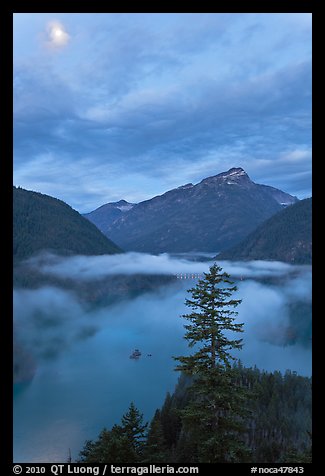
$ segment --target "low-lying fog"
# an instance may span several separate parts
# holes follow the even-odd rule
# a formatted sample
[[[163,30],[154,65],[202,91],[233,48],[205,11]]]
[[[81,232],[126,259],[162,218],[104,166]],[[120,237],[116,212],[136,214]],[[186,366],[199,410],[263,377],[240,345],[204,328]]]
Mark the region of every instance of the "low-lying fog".
[[[185,321],[178,316],[188,311],[184,303],[189,288],[195,286],[195,279],[182,278],[169,285],[108,307],[89,309],[70,291],[53,287],[44,287],[34,290],[14,290],[14,318],[17,335],[24,348],[34,356],[37,366],[35,377],[29,384],[16,386],[14,408],[14,459],[18,462],[65,462],[70,448],[75,459],[85,440],[95,438],[101,428],[117,424],[132,400],[149,420],[155,409],[161,406],[168,390],[172,392],[178,376],[173,370],[175,363],[171,357],[187,352],[183,326]],[[311,268],[307,266],[292,266],[286,263],[257,261],[253,262],[218,262],[236,281],[239,289],[235,297],[243,300],[238,309],[238,322],[244,322],[244,348],[237,354],[245,365],[272,371],[290,369],[304,375],[311,375],[311,346],[309,340],[296,338],[290,341],[288,337],[292,324],[289,314],[289,305],[299,302],[311,303]],[[99,280],[113,274],[156,274],[187,275],[206,272],[214,262],[202,255],[202,261],[193,255],[171,256],[166,254],[155,256],[137,253],[129,253],[120,255],[93,257],[78,256],[66,258],[48,256],[33,260],[30,265],[47,274],[83,281]],[[135,348],[141,349],[142,357],[137,361],[128,358]]]

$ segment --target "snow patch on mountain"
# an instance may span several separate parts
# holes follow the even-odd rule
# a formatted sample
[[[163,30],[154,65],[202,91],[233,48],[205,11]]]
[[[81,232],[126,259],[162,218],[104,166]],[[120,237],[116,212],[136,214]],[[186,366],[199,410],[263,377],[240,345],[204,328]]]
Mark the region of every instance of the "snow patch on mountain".
[[[118,206],[114,207],[116,208],[123,212],[126,212],[130,210],[134,207],[134,204],[127,204],[129,205]]]

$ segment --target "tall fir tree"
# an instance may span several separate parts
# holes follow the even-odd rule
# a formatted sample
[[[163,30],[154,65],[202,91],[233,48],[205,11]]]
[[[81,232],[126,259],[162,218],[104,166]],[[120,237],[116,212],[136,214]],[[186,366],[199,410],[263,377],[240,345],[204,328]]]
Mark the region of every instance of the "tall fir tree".
[[[128,411],[122,416],[121,425],[114,425],[111,430],[103,429],[100,433],[96,441],[87,440],[80,454],[78,462],[89,463],[93,462],[102,463],[112,462],[121,464],[126,463],[138,463],[142,461],[142,455],[146,440],[146,435],[147,423],[143,424],[143,416],[132,401],[129,407]]]
[[[78,462],[85,463],[108,463],[113,462],[118,464],[129,463],[138,463],[138,456],[133,446],[132,442],[123,431],[122,427],[118,425],[114,425],[112,430],[103,429],[100,433],[98,438],[95,442],[90,440],[86,441],[84,447],[80,453]]]
[[[240,304],[241,299],[233,299],[232,295],[237,289],[226,272],[222,272],[222,268],[214,264],[208,273],[204,273],[204,279],[200,279],[195,287],[189,290],[192,296],[191,300],[186,298],[186,305],[192,309],[191,313],[181,316],[191,323],[184,326],[186,330],[184,338],[189,342],[189,347],[195,348],[195,352],[188,356],[181,356],[174,358],[181,363],[175,369],[193,377],[192,394],[192,400],[182,412],[183,427],[187,436],[186,446],[194,448],[199,462],[233,462],[248,461],[249,453],[242,436],[245,431],[242,417],[246,416],[245,407],[245,389],[237,383],[236,370],[231,364],[236,360],[231,351],[242,348],[242,340],[229,337],[230,332],[243,333],[243,323],[235,323],[237,313],[234,309]]]
[[[146,437],[148,424],[143,422],[143,415],[135,406],[133,402],[131,402],[127,413],[123,415],[121,421],[122,425],[122,430],[125,435],[131,443],[132,447],[140,460],[142,453]]]

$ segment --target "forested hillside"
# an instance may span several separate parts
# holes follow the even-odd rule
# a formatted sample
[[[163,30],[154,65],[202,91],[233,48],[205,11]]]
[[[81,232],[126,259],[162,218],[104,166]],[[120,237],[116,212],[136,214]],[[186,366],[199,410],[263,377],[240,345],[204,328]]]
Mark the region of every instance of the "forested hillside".
[[[238,245],[221,253],[217,259],[246,260],[275,260],[287,262],[295,264],[311,264],[312,256],[312,198],[299,201],[274,215],[263,223]]]
[[[47,195],[14,187],[13,192],[13,248],[14,262],[16,263],[33,255],[42,250],[46,250],[65,255],[74,254],[95,255],[116,253],[121,251],[117,246],[100,232],[96,227],[68,205],[62,201]]]
[[[311,379],[297,374],[288,370],[283,376],[280,372],[268,372],[253,368],[245,368],[239,364],[236,368],[236,379],[247,391],[247,397],[243,405],[250,410],[245,422],[246,430],[243,434],[243,443],[248,450],[246,459],[236,462],[273,463],[294,463],[311,461]],[[181,418],[181,411],[187,407],[190,401],[199,397],[191,394],[190,390],[192,379],[182,375],[172,396],[168,393],[161,409],[157,410],[149,426],[149,431],[145,437],[140,437],[141,444],[136,452],[131,451],[134,437],[139,437],[140,433],[127,437],[123,424],[114,426],[112,430],[103,430],[97,439],[86,443],[79,457],[81,462],[101,462],[132,463],[136,462],[153,463],[181,463],[185,464],[198,463],[196,435],[184,430]],[[143,421],[137,414],[138,429],[143,425]]]

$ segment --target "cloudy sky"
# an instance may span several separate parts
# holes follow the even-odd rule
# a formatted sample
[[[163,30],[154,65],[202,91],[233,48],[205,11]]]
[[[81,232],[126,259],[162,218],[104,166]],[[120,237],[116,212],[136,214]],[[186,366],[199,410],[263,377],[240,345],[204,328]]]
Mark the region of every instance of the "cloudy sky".
[[[204,178],[238,166],[243,167],[253,181],[275,186],[300,198],[311,196],[311,14],[302,13],[184,14],[154,14],[14,13],[14,183],[27,189],[38,191],[60,198],[80,212],[88,212],[105,203],[122,199],[137,202],[189,182],[197,183]]]

